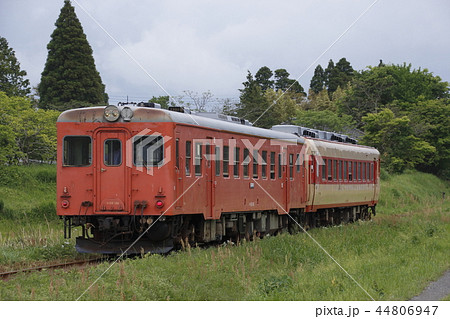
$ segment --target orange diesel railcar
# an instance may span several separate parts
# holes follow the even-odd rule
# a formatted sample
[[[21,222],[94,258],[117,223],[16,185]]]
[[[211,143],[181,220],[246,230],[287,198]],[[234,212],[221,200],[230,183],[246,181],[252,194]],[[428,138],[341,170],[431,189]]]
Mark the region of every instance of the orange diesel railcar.
[[[208,113],[189,114],[182,109],[164,110],[151,103],[141,103],[137,105],[125,105],[76,109],[63,112],[58,119],[57,213],[64,218],[65,237],[71,237],[73,227],[82,226],[77,238],[77,250],[81,252],[121,253],[166,252],[182,242],[210,242],[271,234],[287,228],[293,231],[298,228],[340,223],[370,216],[369,207],[373,211],[378,199],[379,154],[375,149],[342,142],[320,139],[320,134],[332,134],[291,126],[275,126],[271,130],[254,127],[247,121],[233,117]],[[343,136],[331,135],[339,139]]]

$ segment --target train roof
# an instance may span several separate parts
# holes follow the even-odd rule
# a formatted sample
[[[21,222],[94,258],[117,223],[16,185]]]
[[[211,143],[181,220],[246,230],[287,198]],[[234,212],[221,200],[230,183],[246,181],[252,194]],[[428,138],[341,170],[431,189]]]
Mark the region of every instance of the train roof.
[[[307,139],[313,143],[310,147],[314,150],[316,155],[335,158],[343,159],[367,161],[378,160],[380,154],[378,150],[372,147],[361,145],[357,145],[338,142],[334,142],[325,140],[311,139]]]
[[[133,117],[126,119],[122,116],[117,119],[114,123],[143,122],[171,122],[181,124],[203,127],[221,131],[279,140],[295,143],[303,144],[308,143],[311,147],[316,148],[316,153],[325,156],[360,159],[379,158],[379,153],[375,148],[332,140],[321,139],[321,134],[315,138],[311,136],[301,136],[300,131],[305,128],[289,125],[278,125],[271,128],[273,129],[266,129],[252,126],[246,121],[232,121],[232,119],[224,120],[219,117],[213,118],[210,113],[204,116],[151,107],[125,104],[117,106],[120,112],[127,107],[133,111]],[[97,106],[99,107],[78,108],[65,111],[59,115],[57,122],[69,122],[86,123],[90,122],[105,123],[111,123],[106,120],[104,116],[104,111],[107,106]],[[315,130],[307,129],[313,132],[317,132]]]
[[[184,113],[157,108],[132,105],[120,105],[116,107],[121,111],[126,107],[130,108],[133,112],[132,118],[125,120],[121,117],[113,123],[142,122],[172,122],[181,124],[198,126],[217,130],[266,138],[287,141],[291,143],[297,143],[304,144],[305,138],[289,133],[261,128],[248,125],[248,121],[239,124],[232,122],[194,114]],[[57,122],[71,122],[86,123],[90,122],[105,123],[110,123],[104,117],[104,111],[107,106],[97,106],[99,107],[78,108],[65,111],[58,117]]]

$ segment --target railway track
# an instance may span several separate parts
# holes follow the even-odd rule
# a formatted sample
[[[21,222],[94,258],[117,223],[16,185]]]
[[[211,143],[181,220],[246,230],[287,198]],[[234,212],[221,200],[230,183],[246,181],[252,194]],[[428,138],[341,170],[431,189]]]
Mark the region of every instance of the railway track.
[[[102,258],[98,258],[86,260],[73,261],[49,265],[45,265],[41,266],[27,268],[23,269],[4,272],[0,273],[0,280],[6,280],[12,276],[21,273],[27,273],[39,271],[44,270],[63,269],[68,268],[84,266],[84,265],[97,264],[107,260],[103,256]]]

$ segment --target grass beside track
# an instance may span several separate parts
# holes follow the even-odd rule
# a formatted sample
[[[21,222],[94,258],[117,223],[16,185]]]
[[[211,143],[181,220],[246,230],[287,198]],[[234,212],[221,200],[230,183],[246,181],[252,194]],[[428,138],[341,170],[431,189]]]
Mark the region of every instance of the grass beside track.
[[[372,221],[327,228],[314,229],[309,232],[365,290],[367,294],[351,279],[303,232],[294,235],[284,234],[237,245],[228,245],[206,249],[192,248],[173,253],[168,256],[147,255],[142,258],[128,259],[115,265],[84,294],[81,300],[370,300],[368,294],[376,300],[407,300],[422,291],[430,281],[437,279],[450,265],[448,254],[450,250],[450,201],[442,199],[442,192],[450,193],[448,185],[432,175],[415,172],[408,172],[398,176],[383,175],[381,198],[376,215]],[[14,277],[0,286],[0,300],[76,300],[110,265],[106,263],[87,269],[81,270],[42,272]],[[57,254],[58,234],[62,237],[61,226],[56,230],[53,219],[42,223],[41,234],[33,236],[48,241],[47,234],[56,241],[44,248],[44,243],[37,243],[30,249],[38,255],[48,248]],[[4,217],[0,221],[1,234],[5,231],[4,222],[11,223],[6,228],[10,237],[27,225],[26,219],[14,225],[13,219]],[[23,258],[27,259],[34,254],[17,252],[17,256],[6,258],[8,262]],[[71,244],[64,246],[61,254],[76,255]],[[3,252],[6,240],[0,238],[0,247]],[[6,187],[1,185],[0,194],[2,199]],[[30,227],[23,230],[25,238]],[[38,225],[38,221],[33,221],[28,225]],[[5,262],[0,256],[0,265]]]

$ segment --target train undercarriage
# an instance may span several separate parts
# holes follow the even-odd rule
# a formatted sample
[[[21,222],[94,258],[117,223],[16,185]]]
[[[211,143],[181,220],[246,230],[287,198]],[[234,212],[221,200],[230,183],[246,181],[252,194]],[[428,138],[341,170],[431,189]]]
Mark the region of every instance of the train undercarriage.
[[[118,216],[64,216],[64,238],[70,238],[74,227],[81,226],[81,235],[76,238],[76,247],[79,252],[86,253],[119,254],[132,254],[155,253],[163,254],[186,245],[194,245],[207,243],[222,242],[229,240],[235,242],[242,240],[251,240],[256,237],[262,238],[267,235],[275,235],[281,232],[288,231],[294,233],[317,227],[325,227],[354,222],[358,220],[369,220],[375,212],[375,206],[356,206],[350,207],[320,209],[316,212],[306,212],[302,209],[292,209],[289,214],[280,215],[275,211],[267,211],[232,213],[223,214],[219,220],[205,220],[202,215],[152,216],[138,216],[134,215]]]

